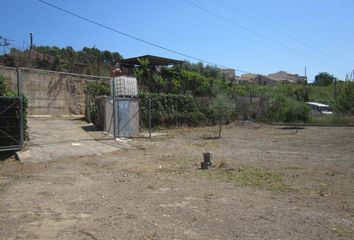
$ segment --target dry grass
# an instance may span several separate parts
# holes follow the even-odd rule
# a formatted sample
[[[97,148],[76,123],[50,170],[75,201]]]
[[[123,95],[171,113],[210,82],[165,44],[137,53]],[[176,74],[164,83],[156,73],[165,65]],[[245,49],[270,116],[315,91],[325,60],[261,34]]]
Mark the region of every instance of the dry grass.
[[[262,168],[252,167],[242,167],[236,170],[227,166],[226,162],[220,162],[217,167],[210,170],[201,172],[201,175],[209,176],[220,181],[234,182],[242,186],[254,187],[274,191],[286,191],[293,190],[289,186],[283,183],[283,180],[281,175]]]
[[[354,239],[354,230],[349,228],[345,226],[339,225],[332,227],[332,231],[334,232],[340,237],[352,239]]]

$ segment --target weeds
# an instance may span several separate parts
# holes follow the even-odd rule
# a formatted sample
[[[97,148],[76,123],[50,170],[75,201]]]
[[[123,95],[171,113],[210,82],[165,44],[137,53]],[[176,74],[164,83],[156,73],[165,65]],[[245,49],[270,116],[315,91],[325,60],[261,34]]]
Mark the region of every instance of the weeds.
[[[333,124],[346,125],[350,125],[354,124],[354,116],[348,115],[340,115],[335,114],[331,115],[326,115],[312,116],[310,122],[314,124],[318,124],[329,125]]]
[[[207,172],[202,172],[201,174],[209,176],[220,181],[234,182],[243,186],[255,187],[258,188],[265,189],[273,191],[288,191],[292,189],[289,186],[283,183],[282,177],[280,174],[274,173],[265,169],[261,168],[249,167],[242,167],[237,170],[227,167],[226,163],[220,162],[217,167]]]
[[[332,231],[336,233],[339,237],[352,238],[354,238],[354,231],[351,229],[347,227],[343,226],[334,226],[332,229]]]

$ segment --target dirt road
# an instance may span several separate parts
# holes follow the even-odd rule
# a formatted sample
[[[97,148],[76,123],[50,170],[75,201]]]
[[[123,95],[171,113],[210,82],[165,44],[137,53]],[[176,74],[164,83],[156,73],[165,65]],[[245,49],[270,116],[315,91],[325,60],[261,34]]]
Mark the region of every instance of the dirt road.
[[[12,160],[0,161],[0,239],[315,239],[354,239],[354,128],[309,127],[296,133],[291,129],[247,123],[237,123],[225,127],[222,139],[214,139],[213,128],[179,129],[166,131],[167,135],[156,137],[151,140],[137,139],[131,142],[132,149],[98,155],[69,158],[65,157],[29,164],[20,164]],[[214,168],[204,171],[198,169],[204,151],[213,151]]]

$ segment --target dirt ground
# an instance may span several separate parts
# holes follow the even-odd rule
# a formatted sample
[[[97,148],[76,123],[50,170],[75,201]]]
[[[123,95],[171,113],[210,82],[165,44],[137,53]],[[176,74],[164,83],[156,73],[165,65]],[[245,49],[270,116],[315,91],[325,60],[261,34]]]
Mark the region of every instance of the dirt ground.
[[[237,123],[224,127],[222,139],[214,139],[216,127],[166,130],[166,134],[151,139],[136,139],[130,142],[133,147],[127,150],[110,152],[102,155],[57,158],[46,161],[21,164],[11,158],[0,162],[0,239],[279,239],[354,239],[354,128],[336,127],[307,127],[296,133],[293,129],[249,123]],[[213,168],[206,170],[199,169],[203,151],[213,151]]]

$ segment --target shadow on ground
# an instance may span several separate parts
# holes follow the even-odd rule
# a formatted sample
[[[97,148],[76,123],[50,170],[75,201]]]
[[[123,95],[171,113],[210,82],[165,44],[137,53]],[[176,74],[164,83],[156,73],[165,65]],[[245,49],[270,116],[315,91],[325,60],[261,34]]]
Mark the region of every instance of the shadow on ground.
[[[5,152],[0,152],[0,161],[5,161],[11,158],[15,157],[15,152],[13,151],[3,151]]]

